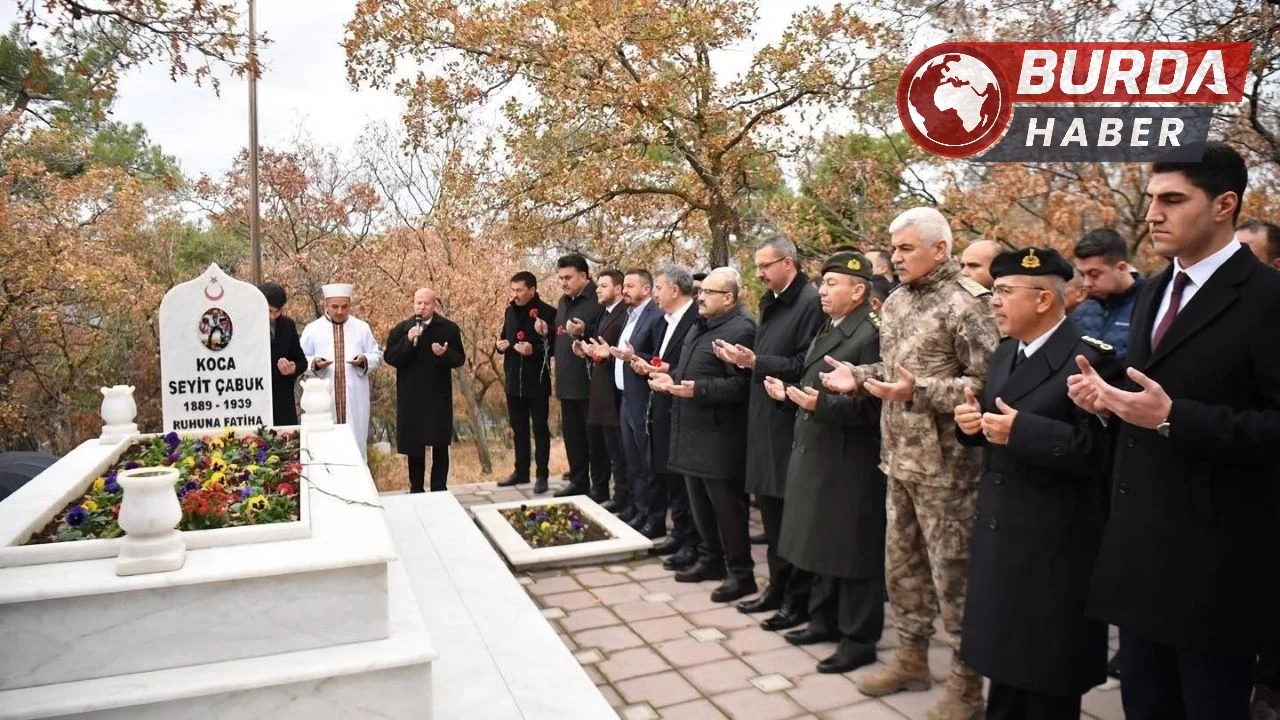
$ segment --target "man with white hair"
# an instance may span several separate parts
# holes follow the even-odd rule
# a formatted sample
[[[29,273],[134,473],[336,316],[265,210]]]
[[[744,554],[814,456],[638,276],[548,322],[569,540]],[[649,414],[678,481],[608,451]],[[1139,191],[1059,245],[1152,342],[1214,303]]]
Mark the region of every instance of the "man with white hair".
[[[367,446],[370,410],[370,374],[382,363],[382,353],[368,323],[351,315],[351,302],[354,292],[351,284],[329,284],[323,286],[324,315],[308,324],[303,331],[300,341],[308,366],[308,375],[330,380],[330,391],[335,423],[346,423],[353,433],[363,459],[367,460]]]
[[[832,371],[821,376],[826,387],[837,392],[868,393],[882,400],[882,469],[888,477],[886,552],[886,584],[901,643],[889,664],[858,679],[859,690],[867,696],[882,696],[906,690],[925,690],[931,685],[927,651],[939,607],[954,652],[945,694],[927,716],[931,720],[970,720],[983,714],[982,678],[959,659],[972,527],[981,462],[981,452],[961,445],[954,434],[954,407],[965,402],[966,388],[980,394],[1000,336],[985,287],[961,274],[959,265],[952,257],[952,234],[944,216],[934,208],[914,208],[898,216],[890,225],[894,265],[903,287],[889,295],[882,308],[881,362],[857,367],[827,359]]]

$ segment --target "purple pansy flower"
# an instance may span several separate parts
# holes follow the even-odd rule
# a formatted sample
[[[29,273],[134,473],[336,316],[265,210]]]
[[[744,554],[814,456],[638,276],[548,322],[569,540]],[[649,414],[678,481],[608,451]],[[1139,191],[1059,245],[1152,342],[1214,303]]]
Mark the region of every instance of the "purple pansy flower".
[[[76,505],[67,513],[66,520],[67,524],[72,527],[78,527],[84,523],[88,516],[87,512],[81,505]]]
[[[268,456],[267,448],[265,447],[260,447],[257,456],[257,461],[259,465],[265,463]]]
[[[117,473],[113,471],[106,477],[105,481],[104,490],[109,493],[116,493],[120,491],[120,487],[117,480]]]
[[[174,465],[179,461],[180,457],[177,452],[173,452],[166,458],[165,463],[167,465]]]
[[[172,447],[176,447],[180,442],[179,437],[176,432],[171,431],[165,435],[163,439],[168,446]]]
[[[128,470],[135,469],[141,467],[140,463],[130,460],[124,464],[124,469]]]
[[[199,483],[193,480],[190,480],[183,486],[185,490],[189,491],[193,491],[199,489],[200,485]]]

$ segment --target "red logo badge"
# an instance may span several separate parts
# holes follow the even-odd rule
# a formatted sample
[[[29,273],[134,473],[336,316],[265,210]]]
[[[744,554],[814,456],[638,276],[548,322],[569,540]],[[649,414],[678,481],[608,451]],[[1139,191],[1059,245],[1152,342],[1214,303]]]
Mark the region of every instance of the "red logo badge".
[[[1010,122],[1013,100],[1012,88],[1000,66],[981,50],[963,43],[946,43],[929,48],[914,58],[905,69],[898,87],[897,106],[901,122],[912,139],[929,151],[945,157],[958,158],[976,154],[995,144]]]

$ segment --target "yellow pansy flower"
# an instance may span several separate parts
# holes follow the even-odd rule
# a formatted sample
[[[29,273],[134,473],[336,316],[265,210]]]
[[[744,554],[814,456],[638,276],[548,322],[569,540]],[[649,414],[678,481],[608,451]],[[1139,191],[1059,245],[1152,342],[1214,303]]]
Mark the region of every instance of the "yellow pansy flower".
[[[540,524],[539,529],[545,533],[550,527],[550,522],[544,521]]]
[[[232,471],[236,471],[240,469],[240,465],[234,463],[230,464],[228,469]]]
[[[235,429],[227,429],[224,434],[224,437],[229,439],[234,437],[236,433]]]
[[[221,448],[224,444],[222,439],[216,437],[211,439],[208,444],[212,447],[217,448]]]
[[[186,466],[191,467],[195,465],[195,459],[192,455],[185,458],[184,463]]]
[[[278,464],[280,461],[278,456],[273,454],[267,458],[267,465],[273,465]]]
[[[97,510],[98,506],[96,502],[92,500],[85,500],[81,505],[85,511],[91,513]]]
[[[105,487],[105,478],[100,477],[95,479],[92,485],[93,492],[100,492],[104,491]]]
[[[268,505],[268,501],[266,497],[262,495],[256,495],[249,498],[245,502],[245,508],[247,512],[255,512],[265,509]]]
[[[252,464],[245,468],[251,475],[256,474],[259,470],[259,466]]]

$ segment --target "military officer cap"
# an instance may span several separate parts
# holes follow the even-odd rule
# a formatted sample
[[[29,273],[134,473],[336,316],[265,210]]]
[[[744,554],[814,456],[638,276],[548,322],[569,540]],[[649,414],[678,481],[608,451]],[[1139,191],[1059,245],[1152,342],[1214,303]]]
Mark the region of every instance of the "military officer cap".
[[[870,281],[873,276],[871,263],[862,253],[854,251],[841,251],[833,254],[825,261],[821,269],[821,274],[832,272],[859,277]]]
[[[1057,276],[1068,282],[1073,278],[1075,268],[1054,249],[1030,247],[1012,251],[1006,251],[999,254],[992,260],[989,270],[990,275],[994,278],[1019,275],[1032,276]]]

